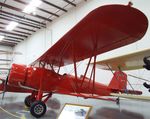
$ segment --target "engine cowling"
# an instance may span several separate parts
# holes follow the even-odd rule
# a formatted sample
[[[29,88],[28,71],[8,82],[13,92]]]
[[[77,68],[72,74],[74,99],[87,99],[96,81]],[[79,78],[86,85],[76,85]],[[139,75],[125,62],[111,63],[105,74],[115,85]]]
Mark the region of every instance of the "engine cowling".
[[[9,79],[8,80],[9,84],[14,84],[15,85],[16,84],[17,86],[18,82],[24,83],[23,82],[25,81],[27,69],[26,65],[24,65],[12,64],[12,65],[9,75]]]

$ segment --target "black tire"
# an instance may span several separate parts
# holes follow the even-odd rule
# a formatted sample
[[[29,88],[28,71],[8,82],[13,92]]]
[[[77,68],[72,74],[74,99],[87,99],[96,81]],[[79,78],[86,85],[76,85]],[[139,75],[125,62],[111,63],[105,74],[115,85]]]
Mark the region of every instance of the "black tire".
[[[39,118],[43,116],[46,112],[47,108],[46,110],[46,106],[44,102],[40,101],[36,101],[33,103],[32,104],[30,108],[30,111],[31,115],[37,118]]]
[[[119,105],[120,104],[120,100],[119,96],[116,100],[116,104]]]
[[[35,97],[31,97],[30,95],[26,97],[24,101],[24,104],[28,107],[30,107],[32,103],[36,100]]]

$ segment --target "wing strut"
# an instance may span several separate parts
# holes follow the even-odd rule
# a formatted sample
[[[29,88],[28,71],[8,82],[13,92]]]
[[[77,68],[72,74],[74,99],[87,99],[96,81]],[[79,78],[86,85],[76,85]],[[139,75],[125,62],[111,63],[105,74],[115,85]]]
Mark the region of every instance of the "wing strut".
[[[83,83],[85,79],[87,72],[91,62],[92,57],[90,57],[86,70],[84,74],[83,79],[81,83],[80,88],[82,88]]]
[[[78,87],[77,80],[78,80],[77,76],[77,72],[76,59],[74,54],[74,64],[73,62],[74,66],[74,70],[75,76],[75,81],[76,89],[78,89]],[[78,91],[77,90],[77,92],[78,92]]]
[[[92,96],[94,94],[95,88],[95,78],[96,66],[96,56],[95,54],[94,59],[93,72],[93,87]]]

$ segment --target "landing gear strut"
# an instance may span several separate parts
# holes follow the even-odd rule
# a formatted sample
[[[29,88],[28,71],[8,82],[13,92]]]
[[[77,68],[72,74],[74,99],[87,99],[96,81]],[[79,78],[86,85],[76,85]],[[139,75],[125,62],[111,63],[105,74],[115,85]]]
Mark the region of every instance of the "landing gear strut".
[[[39,83],[40,84],[39,89],[37,92],[33,92],[32,95],[32,96],[36,98],[36,100],[32,103],[30,107],[30,111],[31,115],[32,115],[37,118],[39,118],[43,116],[46,112],[47,111],[46,104],[45,104],[52,95],[52,93],[51,93],[44,95],[43,90],[43,78],[40,78]],[[41,72],[41,76],[44,77],[45,71],[46,70],[42,70]]]

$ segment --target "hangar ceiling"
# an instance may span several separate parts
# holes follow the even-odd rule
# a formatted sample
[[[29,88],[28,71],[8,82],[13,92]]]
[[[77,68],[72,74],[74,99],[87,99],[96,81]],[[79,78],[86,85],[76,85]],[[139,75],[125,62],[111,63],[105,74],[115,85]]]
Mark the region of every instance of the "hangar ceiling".
[[[20,42],[26,39],[35,32],[39,29],[45,28],[48,23],[51,22],[62,15],[66,13],[71,9],[77,6],[80,2],[85,1],[85,0],[0,0],[0,45],[9,46],[13,47],[19,43]],[[35,8],[32,12],[25,11],[25,9],[28,5],[30,8],[30,4],[34,6],[35,5],[36,6]],[[9,26],[12,21],[15,24],[17,24],[15,28],[12,30],[7,30],[8,24]],[[36,7],[37,1],[40,1],[40,5],[38,7],[37,5]],[[30,2],[33,1],[33,3]]]

